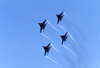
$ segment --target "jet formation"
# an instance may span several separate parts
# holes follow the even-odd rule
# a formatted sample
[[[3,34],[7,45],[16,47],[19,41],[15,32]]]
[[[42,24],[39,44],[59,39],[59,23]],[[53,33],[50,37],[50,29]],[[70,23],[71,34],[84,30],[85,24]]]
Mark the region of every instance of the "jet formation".
[[[46,18],[42,23],[38,22],[38,23],[40,26],[40,34],[42,31],[43,28],[43,32],[46,26],[48,24],[44,22],[46,22]]]
[[[40,34],[42,31],[43,29],[43,32],[46,26],[48,24],[44,22],[48,21],[45,19],[42,23],[40,22],[37,23],[40,25]],[[56,15],[58,19],[57,23],[58,25],[60,20],[60,23],[62,19],[64,15],[63,16],[64,11],[63,10],[60,14],[56,14]],[[47,52],[48,53],[51,47],[50,44],[52,43],[50,43],[46,46],[41,46],[43,47],[45,51],[44,55],[45,57]],[[60,36],[62,39],[62,44],[63,46],[63,42],[66,41],[66,40],[68,36],[67,34],[69,33],[67,32],[66,31],[65,35],[60,35]],[[67,35],[67,36],[66,37],[66,35]]]
[[[46,46],[41,46],[43,47],[45,51],[44,56],[46,56],[46,52],[47,54],[52,46],[49,45],[52,43],[50,43]],[[50,47],[49,48],[49,46],[50,46]]]

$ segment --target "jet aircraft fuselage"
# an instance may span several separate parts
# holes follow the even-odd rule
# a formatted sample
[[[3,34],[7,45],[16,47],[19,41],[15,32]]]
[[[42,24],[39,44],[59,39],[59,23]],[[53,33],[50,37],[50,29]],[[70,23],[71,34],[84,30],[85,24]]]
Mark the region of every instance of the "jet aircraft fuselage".
[[[46,19],[43,23],[39,23],[38,21],[38,23],[40,26],[40,34],[42,32],[42,28],[44,30],[47,24],[48,23],[44,23],[46,22]]]
[[[44,23],[45,24],[41,23],[38,23],[42,29],[45,29],[47,22],[46,24]]]
[[[60,35],[62,39],[62,44],[63,46],[63,42],[66,41],[66,40],[68,36],[67,34],[69,33],[67,31],[65,35]],[[67,36],[66,37],[66,35],[67,35]]]
[[[67,37],[68,36],[60,35],[63,41],[66,41]]]
[[[41,46],[44,48],[45,52],[44,56],[46,56],[46,53],[48,53],[51,47],[50,44],[52,43],[50,43],[46,46]],[[49,46],[50,46],[50,47],[49,48]]]
[[[61,14],[56,14],[56,15],[58,19],[57,23],[58,25],[60,20],[61,21],[64,15],[63,14],[64,11],[63,10]]]

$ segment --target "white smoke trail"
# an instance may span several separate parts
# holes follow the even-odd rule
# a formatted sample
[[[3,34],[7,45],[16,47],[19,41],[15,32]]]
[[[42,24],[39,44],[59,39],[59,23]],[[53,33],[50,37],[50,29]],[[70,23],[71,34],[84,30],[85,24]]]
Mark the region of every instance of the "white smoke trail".
[[[62,46],[64,47],[68,50],[78,58],[76,54],[75,54],[67,47],[63,45]]]
[[[65,12],[64,11],[64,15],[67,16]]]
[[[60,34],[61,34],[51,23],[47,20],[48,23]]]
[[[41,33],[42,35],[46,37],[46,38],[50,40],[50,38],[45,35],[46,34]]]
[[[62,26],[58,24],[59,28],[60,27],[65,31],[66,31]]]
[[[60,67],[63,67],[61,64]]]
[[[55,63],[58,63],[52,59],[50,57],[44,56],[49,59]]]
[[[68,33],[69,35],[75,43],[77,45],[78,45],[75,41],[73,37],[71,36],[69,32]]]
[[[58,52],[58,50],[52,45],[54,44],[51,44],[54,49]]]
[[[57,62],[49,57],[48,56],[44,56],[49,59],[55,63],[57,64]],[[60,67],[63,67],[61,64]],[[58,62],[58,64],[59,64],[59,63]]]
[[[83,68],[83,64],[82,67]]]

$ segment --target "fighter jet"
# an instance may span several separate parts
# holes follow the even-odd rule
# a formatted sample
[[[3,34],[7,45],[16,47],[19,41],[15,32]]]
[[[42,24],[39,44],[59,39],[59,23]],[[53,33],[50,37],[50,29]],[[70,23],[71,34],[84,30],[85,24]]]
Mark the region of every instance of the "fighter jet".
[[[65,35],[60,35],[62,39],[62,44],[63,46],[63,42],[66,41],[66,40],[68,36],[67,34],[69,33],[67,31]],[[67,36],[66,37],[66,35],[67,35]]]
[[[45,51],[44,55],[45,57],[47,52],[48,53],[51,47],[50,44],[52,43],[50,43],[46,46],[41,46],[43,47]],[[50,47],[49,48],[49,46],[50,46]]]
[[[59,21],[61,21],[64,15],[63,14],[64,11],[62,11],[61,14],[56,14],[56,15],[58,19],[57,25],[58,23],[59,25]]]
[[[40,34],[42,30],[43,28],[43,32],[45,28],[47,24],[47,22],[45,25],[46,20],[43,21],[45,22],[39,23],[38,21],[38,23],[40,26]]]

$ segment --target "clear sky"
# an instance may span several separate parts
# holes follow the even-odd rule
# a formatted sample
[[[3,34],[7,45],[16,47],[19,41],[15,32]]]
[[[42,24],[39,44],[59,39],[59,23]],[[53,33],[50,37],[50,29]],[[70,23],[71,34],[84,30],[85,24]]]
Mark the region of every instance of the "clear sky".
[[[0,68],[100,68],[100,1],[98,0],[75,0],[77,1],[70,0],[72,1],[64,0],[60,1],[56,0],[40,0],[26,1],[20,0],[22,1],[15,0],[17,1],[9,0],[2,1],[4,0],[0,1]],[[48,24],[47,23],[46,29],[42,33],[48,37],[47,38],[41,34],[40,33],[40,28],[37,22],[43,22],[46,18],[62,35],[66,33],[68,31],[74,39],[75,41],[74,43],[73,39],[69,36],[67,40],[64,44],[64,46],[68,47],[70,50],[67,49],[61,45],[61,41],[60,34],[52,27]],[[51,42],[52,43],[54,47],[58,50],[58,52],[52,47],[48,55],[47,56],[55,61],[55,62],[45,57],[44,56],[44,49],[42,48],[43,44],[44,46],[49,45],[47,44]],[[65,31],[58,26],[57,23],[57,18],[55,14],[58,14],[62,12],[63,10],[66,14],[60,24],[66,31]],[[75,56],[76,54],[77,56],[77,57]],[[49,38],[50,38],[50,40],[48,39]],[[76,44],[77,42],[77,46]]]

